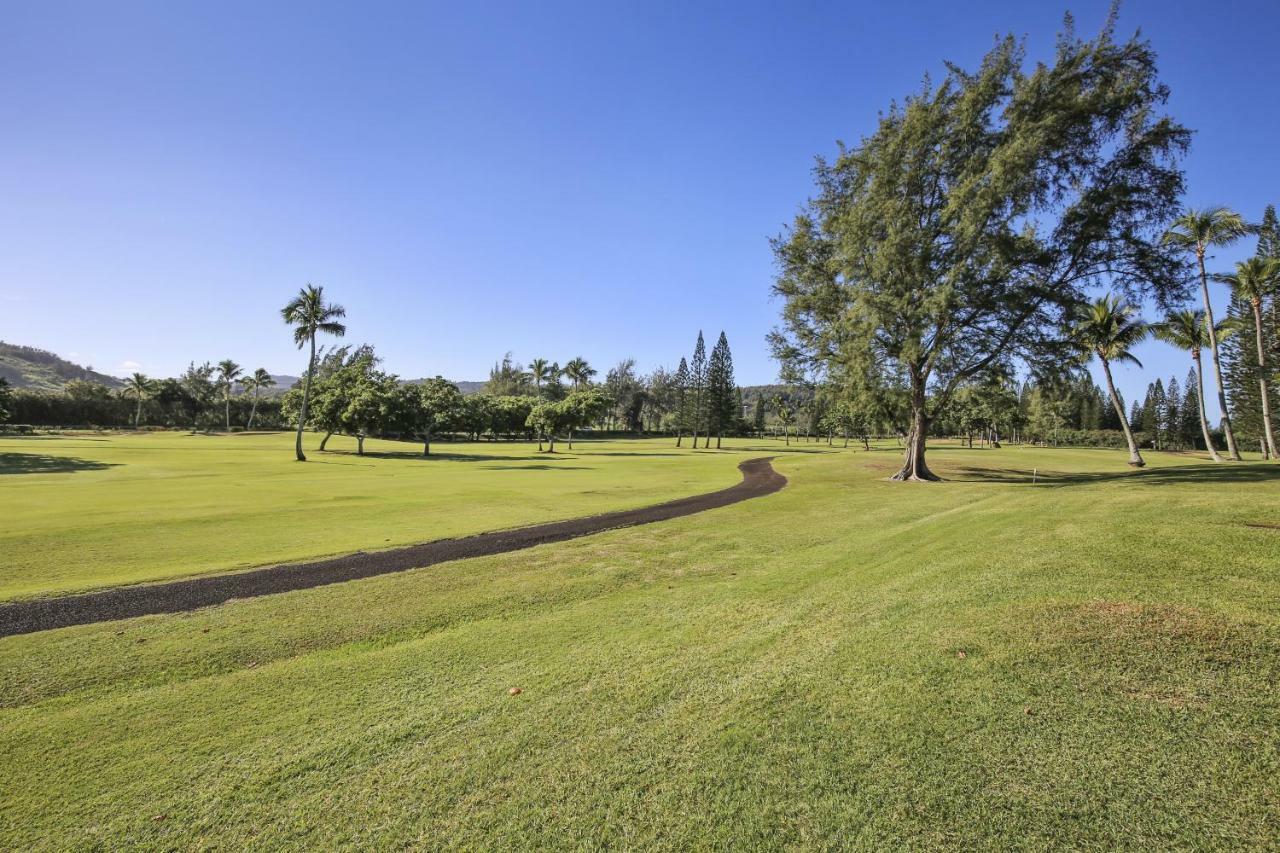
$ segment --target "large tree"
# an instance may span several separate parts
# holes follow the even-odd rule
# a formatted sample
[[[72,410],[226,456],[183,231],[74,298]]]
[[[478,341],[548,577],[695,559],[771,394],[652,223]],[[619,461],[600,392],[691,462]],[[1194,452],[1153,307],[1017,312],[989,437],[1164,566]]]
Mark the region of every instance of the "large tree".
[[[413,427],[423,438],[423,456],[430,455],[430,444],[434,431],[451,428],[458,420],[464,405],[463,396],[456,385],[437,375],[405,390],[409,396],[408,405]]]
[[[873,134],[816,166],[817,195],[774,244],[779,270],[774,289],[785,300],[781,327],[770,336],[775,354],[785,365],[819,375],[834,372],[853,378],[880,375],[901,382],[909,399],[905,460],[894,480],[934,480],[924,456],[930,423],[960,385],[1004,360],[1035,367],[1060,361],[1064,342],[1058,331],[1090,286],[1105,283],[1120,291],[1152,293],[1161,304],[1183,295],[1186,275],[1172,247],[1160,243],[1161,231],[1176,211],[1184,180],[1176,161],[1189,145],[1189,131],[1161,112],[1168,93],[1157,78],[1155,54],[1145,40],[1116,41],[1112,20],[1094,40],[1078,40],[1069,22],[1051,61],[1026,70],[1022,48],[1011,36],[999,41],[972,73],[950,64],[945,78],[886,110]]]
[[[737,408],[736,386],[731,353],[725,333],[722,331],[713,349],[708,363],[707,382],[708,443],[712,430],[716,435],[716,448],[720,449],[724,430],[732,428],[741,414],[741,410]]]
[[[1205,261],[1209,249],[1216,246],[1225,246],[1246,235],[1251,229],[1239,214],[1224,207],[1188,209],[1176,218],[1164,237],[1166,243],[1193,254],[1196,260],[1204,308],[1204,319],[1213,366],[1228,454],[1232,460],[1241,461],[1232,425],[1221,364],[1219,344],[1210,296]]]
[[[1262,417],[1262,432],[1264,455],[1270,458],[1280,458],[1272,426],[1268,377],[1267,338],[1264,322],[1264,302],[1280,291],[1280,259],[1256,256],[1237,263],[1234,273],[1213,275],[1214,279],[1229,286],[1234,297],[1250,306],[1255,343],[1255,380],[1257,385]]]
[[[322,332],[337,337],[345,336],[346,326],[336,321],[346,315],[343,306],[324,302],[323,288],[307,284],[281,311],[283,321],[294,328],[294,344],[300,349],[309,344],[310,348],[309,362],[304,378],[304,385],[297,425],[295,451],[297,461],[307,461],[302,446],[302,438],[306,423],[311,383],[316,364],[316,335]]]
[[[700,329],[697,337],[692,359],[688,364],[689,370],[689,386],[686,398],[689,414],[689,428],[691,432],[693,449],[698,449],[698,436],[703,424],[708,373],[708,367],[704,336]]]
[[[134,397],[136,401],[136,407],[134,421],[134,430],[139,429],[144,401],[155,395],[158,390],[158,383],[140,372],[136,372],[124,380],[124,387],[122,393],[126,396]]]
[[[225,430],[230,433],[230,402],[234,386],[241,377],[242,369],[239,364],[230,359],[224,359],[218,363],[218,383],[222,389],[225,410]]]
[[[1205,409],[1203,371],[1200,352],[1209,345],[1209,333],[1204,321],[1204,311],[1184,310],[1167,312],[1163,321],[1152,326],[1151,331],[1155,337],[1189,353],[1192,359],[1195,375],[1196,398],[1202,435],[1207,450],[1214,461],[1223,461],[1213,444]],[[1221,338],[1225,329],[1221,323],[1214,329],[1216,337]]]
[[[252,403],[250,415],[246,425],[246,430],[250,430],[255,419],[262,390],[276,385],[276,381],[266,369],[260,367],[252,374],[241,378],[240,383],[245,390],[252,392]]]

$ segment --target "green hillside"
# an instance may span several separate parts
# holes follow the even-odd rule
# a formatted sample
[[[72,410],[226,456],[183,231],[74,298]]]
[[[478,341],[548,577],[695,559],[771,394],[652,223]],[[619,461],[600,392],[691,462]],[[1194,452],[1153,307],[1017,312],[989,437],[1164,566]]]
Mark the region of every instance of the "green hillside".
[[[12,344],[0,341],[0,375],[15,387],[52,391],[60,390],[69,380],[78,379],[93,381],[112,387],[120,387],[122,383],[117,379],[66,360],[50,352],[37,348]]]

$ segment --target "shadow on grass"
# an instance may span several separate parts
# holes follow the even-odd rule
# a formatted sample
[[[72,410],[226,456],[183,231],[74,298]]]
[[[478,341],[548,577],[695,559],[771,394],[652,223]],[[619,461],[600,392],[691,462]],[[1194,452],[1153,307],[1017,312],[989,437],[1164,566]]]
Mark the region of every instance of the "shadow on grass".
[[[117,465],[113,463],[106,463],[72,457],[59,456],[31,453],[0,453],[0,475],[42,474],[55,473],[70,473],[84,471],[104,470]]]
[[[1071,472],[1039,471],[1035,477],[1035,485],[1058,486],[1084,485],[1122,480],[1129,480],[1142,485],[1229,484],[1280,482],[1280,467],[1267,463],[1224,463],[1216,465],[1195,465],[1099,472]],[[948,478],[958,482],[1021,483],[1032,484],[1032,473],[1028,471],[974,467],[961,467],[954,470],[960,475]]]
[[[565,471],[582,470],[594,470],[592,466],[583,466],[550,464],[543,463],[539,464],[517,465],[497,465],[485,466],[485,470],[505,470],[516,471],[547,470]]]

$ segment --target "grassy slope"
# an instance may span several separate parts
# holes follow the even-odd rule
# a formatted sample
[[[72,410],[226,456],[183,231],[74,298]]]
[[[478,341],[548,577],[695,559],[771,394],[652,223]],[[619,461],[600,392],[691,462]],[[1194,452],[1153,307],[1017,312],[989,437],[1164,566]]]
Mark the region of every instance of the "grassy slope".
[[[783,493],[697,516],[491,558],[169,616],[0,639],[0,847],[246,847],[414,846],[917,847],[1266,848],[1280,836],[1280,697],[1280,531],[1242,526],[1244,522],[1280,522],[1280,469],[1258,465],[1218,467],[1154,453],[1153,468],[1131,477],[1116,452],[1013,449],[935,452],[932,463],[958,481],[927,486],[883,483],[895,460],[889,453],[796,453],[774,463],[792,479]],[[1033,466],[1050,479],[1034,487],[1024,480]]]
[[[328,446],[337,453],[312,453],[313,461],[302,466],[294,461],[291,434],[208,436],[173,433],[0,439],[0,554],[0,600],[188,575],[411,543],[643,505],[732,485],[740,479],[733,462],[747,454],[690,454],[663,443],[576,443],[572,453],[562,443],[554,456],[536,453],[536,445],[521,443],[435,444],[433,458],[423,460],[416,445],[369,440],[365,449],[380,456],[355,457],[353,440],[336,436]]]

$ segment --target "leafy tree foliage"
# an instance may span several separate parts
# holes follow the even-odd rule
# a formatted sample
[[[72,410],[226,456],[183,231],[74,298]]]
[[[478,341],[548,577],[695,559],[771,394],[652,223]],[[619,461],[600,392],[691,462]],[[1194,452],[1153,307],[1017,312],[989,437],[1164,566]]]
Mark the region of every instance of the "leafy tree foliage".
[[[1116,41],[1113,21],[1093,40],[1076,39],[1069,22],[1052,61],[1025,70],[1023,50],[1012,37],[1000,41],[973,72],[951,65],[945,79],[890,107],[873,134],[816,167],[817,195],[774,246],[780,270],[773,289],[785,300],[781,326],[770,338],[777,358],[794,369],[838,376],[840,382],[858,382],[873,374],[905,384],[910,410],[905,458],[896,480],[935,480],[924,459],[930,423],[959,387],[999,362],[1020,361],[1034,368],[1061,360],[1065,343],[1060,332],[1089,286],[1104,280],[1120,291],[1149,292],[1164,302],[1182,295],[1186,278],[1173,247],[1159,241],[1161,231],[1176,209],[1184,181],[1175,159],[1188,147],[1189,131],[1161,113],[1168,92],[1157,78],[1154,51],[1140,38]]]

